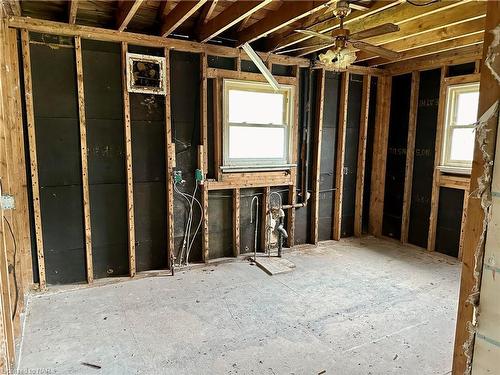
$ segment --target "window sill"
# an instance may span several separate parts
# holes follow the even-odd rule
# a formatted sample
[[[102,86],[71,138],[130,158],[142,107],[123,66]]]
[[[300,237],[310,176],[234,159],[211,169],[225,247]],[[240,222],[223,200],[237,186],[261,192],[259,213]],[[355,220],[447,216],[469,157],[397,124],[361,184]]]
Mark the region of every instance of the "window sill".
[[[296,166],[296,164],[287,164],[283,165],[278,165],[256,166],[220,166],[221,170],[225,173],[238,172],[251,172],[274,171],[286,171],[291,169],[291,168]]]
[[[462,167],[442,166],[437,166],[437,169],[441,171],[441,172],[448,173],[465,175],[469,175],[470,177],[471,172],[471,168]]]

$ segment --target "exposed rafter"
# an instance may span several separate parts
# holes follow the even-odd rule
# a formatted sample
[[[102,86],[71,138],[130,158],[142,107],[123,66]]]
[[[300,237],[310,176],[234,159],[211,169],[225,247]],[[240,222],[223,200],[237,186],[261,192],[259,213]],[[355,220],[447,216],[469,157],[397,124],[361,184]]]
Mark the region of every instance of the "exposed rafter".
[[[119,5],[117,13],[116,22],[116,26],[119,32],[125,30],[131,20],[143,2],[145,0],[135,0],[133,1],[122,1]]]
[[[198,26],[198,28],[201,28],[211,17],[217,5],[218,0],[210,0],[205,4],[204,4],[197,22]]]
[[[1,4],[5,12],[8,16],[20,16],[22,12],[21,7],[20,1],[18,0],[3,0]]]
[[[192,1],[181,1],[163,18],[162,23],[160,30],[160,36],[166,37],[174,31],[184,22],[203,6],[206,2],[206,0],[202,0]]]
[[[68,23],[73,24],[75,24],[77,15],[78,5],[78,0],[72,0],[68,1]]]
[[[251,42],[288,25],[317,11],[324,8],[331,1],[327,0],[325,1],[291,1],[283,2],[280,8],[270,13],[266,17],[247,28],[237,32],[236,37],[238,45],[241,45],[247,42]]]
[[[269,4],[273,0],[264,0],[260,1],[236,1],[221,13],[211,20],[199,31],[198,40],[202,42],[205,42],[215,37],[229,28],[235,25],[246,18],[248,16],[260,9]]]

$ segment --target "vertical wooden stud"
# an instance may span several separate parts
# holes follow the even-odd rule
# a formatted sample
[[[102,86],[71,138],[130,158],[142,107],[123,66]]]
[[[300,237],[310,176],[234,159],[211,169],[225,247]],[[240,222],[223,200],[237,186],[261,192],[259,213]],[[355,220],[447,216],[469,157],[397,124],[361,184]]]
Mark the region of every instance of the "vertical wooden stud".
[[[174,254],[174,205],[173,182],[173,171],[175,167],[175,143],[172,142],[171,107],[171,91],[170,68],[170,51],[168,48],[164,48],[165,64],[165,73],[167,81],[165,100],[165,140],[166,162],[166,172],[167,212],[167,253],[169,268],[173,267],[172,261]]]
[[[341,236],[342,212],[343,192],[344,170],[345,142],[346,138],[347,116],[348,97],[350,74],[346,71],[342,76],[340,98],[337,144],[335,174],[336,172],[335,181],[336,181],[335,188],[335,201],[332,222],[333,240],[340,240]]]
[[[122,72],[123,88],[122,86],[123,96],[124,124],[125,146],[126,179],[127,205],[128,234],[129,246],[129,263],[130,277],[134,277],[136,273],[135,239],[134,209],[133,184],[132,155],[131,125],[130,120],[130,103],[127,85],[127,76],[126,72],[128,44],[122,41]]]
[[[442,67],[441,72],[440,89],[438,109],[437,126],[436,130],[435,153],[433,179],[433,183],[431,197],[431,205],[429,223],[429,229],[427,247],[429,251],[435,251],[435,245],[437,226],[437,221],[439,201],[439,194],[440,190],[439,183],[440,171],[438,167],[441,161],[442,141],[443,137],[445,116],[446,98],[446,85],[444,84],[448,69],[447,67]]]
[[[465,224],[467,217],[467,212],[469,197],[469,190],[464,190],[464,194],[463,207],[461,223],[461,231],[459,245],[458,259],[461,261],[462,259],[463,248],[464,242]]]
[[[36,137],[34,113],[30,55],[29,34],[27,30],[21,30],[23,63],[24,85],[25,97],[26,117],[28,133],[28,137],[30,161],[30,169],[32,185],[33,212],[34,216],[38,266],[39,280],[39,286],[40,290],[46,290],[46,284],[45,267],[42,223],[40,201],[39,183],[38,176],[38,167],[36,145]]]
[[[222,134],[222,94],[221,89],[222,91],[221,79],[216,77],[213,81],[213,113],[214,145],[214,156],[215,162],[214,169],[215,167],[214,173],[216,180],[220,181],[221,177],[222,155],[222,141],[223,143]]]
[[[203,175],[205,176],[208,168],[208,159],[207,155],[208,151],[208,123],[207,100],[207,56],[205,52],[200,55],[200,119],[201,123],[200,125],[201,147],[198,148],[199,152],[198,168],[202,170]],[[209,194],[208,186],[204,183],[201,187],[201,191],[203,211],[202,236],[202,257],[204,262],[209,261],[209,233],[208,216]]]
[[[355,208],[354,231],[354,236],[359,237],[362,235],[363,203],[363,199],[365,179],[365,169],[366,155],[367,137],[370,97],[371,83],[371,76],[369,75],[363,77],[363,85],[359,134],[358,147],[357,166],[356,185]]]
[[[268,211],[270,204],[270,187],[265,187],[263,191],[263,197],[261,203],[262,203],[261,214],[261,234],[260,238],[261,246],[262,251],[267,252],[267,246],[269,242],[268,223]]]
[[[240,252],[240,190],[241,189],[237,188],[233,190],[233,253],[235,257],[239,256]]]
[[[85,111],[84,85],[83,76],[83,69],[81,43],[81,38],[77,36],[75,38],[75,52],[77,81],[78,99],[79,122],[80,134],[81,171],[82,177],[83,208],[84,212],[85,245],[86,253],[86,262],[87,282],[92,283],[94,278],[93,273],[92,245],[91,228],[90,203],[88,173],[87,150],[86,120]]]
[[[401,230],[401,243],[408,243],[409,222],[410,218],[411,197],[413,177],[413,171],[415,147],[416,130],[419,92],[419,87],[420,75],[418,71],[412,72],[411,90],[410,105],[408,131],[407,145],[404,187]]]
[[[318,71],[317,81],[316,120],[314,135],[313,146],[312,175],[312,185],[311,208],[311,243],[316,244],[318,243],[319,211],[319,195],[321,150],[323,119],[324,100],[325,84],[325,70],[322,69]]]
[[[385,182],[385,177],[387,154],[390,114],[392,82],[392,77],[385,76],[379,78],[378,82],[376,114],[373,156],[373,163],[371,179],[370,213],[369,224],[369,232],[376,236],[380,236],[382,231],[382,224],[384,200]]]

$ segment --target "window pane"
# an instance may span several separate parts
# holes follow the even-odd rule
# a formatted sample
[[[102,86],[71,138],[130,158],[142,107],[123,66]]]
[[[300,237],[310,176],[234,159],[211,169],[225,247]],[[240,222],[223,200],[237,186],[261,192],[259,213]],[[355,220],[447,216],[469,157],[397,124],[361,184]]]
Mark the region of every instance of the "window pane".
[[[451,145],[450,158],[452,160],[461,160],[472,161],[473,156],[474,142],[474,133],[473,128],[466,128],[462,129],[458,128],[453,129]]]
[[[262,92],[235,90],[229,89],[229,122],[236,123],[272,124],[284,125],[284,95],[281,93],[268,93]]]
[[[479,92],[467,92],[463,93],[459,93],[457,96],[456,106],[455,112],[456,110],[455,125],[467,125],[475,123],[477,119],[478,104],[479,96]]]
[[[285,155],[285,151],[284,147],[285,141],[285,128],[244,127],[238,126],[229,126],[229,158],[267,159],[278,158],[283,159]]]

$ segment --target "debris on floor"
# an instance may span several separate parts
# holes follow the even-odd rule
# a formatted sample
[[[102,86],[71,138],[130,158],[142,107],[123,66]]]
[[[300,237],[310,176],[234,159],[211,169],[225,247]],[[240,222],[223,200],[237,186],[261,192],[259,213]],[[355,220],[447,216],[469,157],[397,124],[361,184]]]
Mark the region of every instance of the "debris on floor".
[[[266,256],[260,256],[262,257],[257,257],[255,262],[261,269],[267,273],[272,276],[273,275],[291,272],[295,268],[295,264],[288,260],[284,258],[271,256],[270,257]]]

